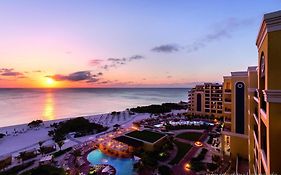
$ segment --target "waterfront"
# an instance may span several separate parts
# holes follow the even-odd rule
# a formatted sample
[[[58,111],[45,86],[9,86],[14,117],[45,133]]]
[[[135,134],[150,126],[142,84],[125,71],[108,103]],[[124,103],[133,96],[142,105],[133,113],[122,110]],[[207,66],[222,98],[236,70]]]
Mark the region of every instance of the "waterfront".
[[[0,89],[0,108],[5,110],[0,110],[0,127],[19,124],[26,123],[36,119],[47,120],[53,120],[63,118],[75,117],[83,115],[89,115],[106,113],[114,111],[119,111],[140,105],[158,104],[166,102],[172,102],[187,101],[187,93],[188,89],[184,88],[120,88],[114,89],[115,88],[84,89],[79,89]]]

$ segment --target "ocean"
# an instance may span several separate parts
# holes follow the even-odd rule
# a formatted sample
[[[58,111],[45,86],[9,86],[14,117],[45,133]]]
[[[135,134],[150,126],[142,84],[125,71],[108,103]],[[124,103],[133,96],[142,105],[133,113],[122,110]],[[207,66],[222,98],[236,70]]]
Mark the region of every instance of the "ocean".
[[[158,104],[169,102],[187,101],[187,96],[188,88],[77,88],[73,89],[0,89],[0,127],[26,123],[36,119],[47,120],[75,117],[85,115],[89,115],[106,113],[114,111],[120,111],[129,108],[143,105]]]

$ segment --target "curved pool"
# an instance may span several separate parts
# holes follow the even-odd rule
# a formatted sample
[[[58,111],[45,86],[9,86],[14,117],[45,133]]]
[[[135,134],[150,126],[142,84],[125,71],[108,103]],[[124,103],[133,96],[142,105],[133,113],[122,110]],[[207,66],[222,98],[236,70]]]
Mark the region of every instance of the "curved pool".
[[[119,158],[111,157],[103,153],[98,149],[97,149],[95,150],[94,150],[88,154],[87,159],[92,165],[99,164],[108,164],[113,166],[116,170],[116,175],[132,175],[133,173],[133,167],[134,159],[132,158]]]

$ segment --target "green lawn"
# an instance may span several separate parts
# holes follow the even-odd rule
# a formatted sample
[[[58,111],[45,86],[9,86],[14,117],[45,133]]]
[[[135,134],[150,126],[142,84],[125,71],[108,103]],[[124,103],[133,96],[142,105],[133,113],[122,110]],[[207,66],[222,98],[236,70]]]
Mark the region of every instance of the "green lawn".
[[[178,164],[180,161],[185,155],[192,147],[192,145],[178,141],[175,140],[174,143],[176,144],[178,151],[176,155],[173,160],[170,161],[169,164],[174,165],[174,164]]]
[[[202,135],[202,133],[190,132],[187,132],[180,134],[175,137],[179,138],[191,141],[198,141],[199,139]]]
[[[144,130],[142,131],[133,131],[129,133],[125,134],[128,136],[142,140],[148,142],[153,143],[158,140],[164,136],[166,135],[161,133],[149,131],[148,130]]]

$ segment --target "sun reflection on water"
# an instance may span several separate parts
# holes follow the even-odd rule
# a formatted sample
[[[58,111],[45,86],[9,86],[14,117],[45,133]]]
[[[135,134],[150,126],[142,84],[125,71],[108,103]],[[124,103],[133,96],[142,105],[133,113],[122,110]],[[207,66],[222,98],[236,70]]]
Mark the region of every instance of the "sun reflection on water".
[[[53,120],[55,119],[54,112],[54,101],[53,94],[52,92],[48,92],[47,94],[46,92],[46,95],[44,107],[43,114],[42,113],[44,120]]]

